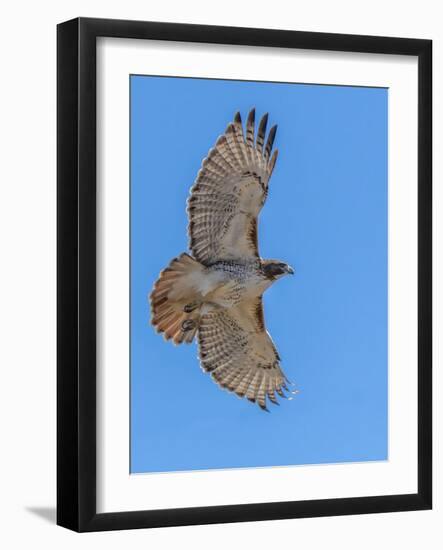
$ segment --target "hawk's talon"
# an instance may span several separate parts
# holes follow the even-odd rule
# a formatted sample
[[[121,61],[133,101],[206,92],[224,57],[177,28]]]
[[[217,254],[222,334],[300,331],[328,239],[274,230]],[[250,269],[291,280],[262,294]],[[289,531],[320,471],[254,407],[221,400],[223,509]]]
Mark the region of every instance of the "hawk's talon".
[[[191,330],[195,328],[196,324],[194,320],[189,319],[184,321],[183,322],[181,326],[183,331],[187,331]]]
[[[190,313],[195,310],[198,306],[198,303],[196,302],[193,302],[186,304],[183,309],[184,312],[186,313]]]

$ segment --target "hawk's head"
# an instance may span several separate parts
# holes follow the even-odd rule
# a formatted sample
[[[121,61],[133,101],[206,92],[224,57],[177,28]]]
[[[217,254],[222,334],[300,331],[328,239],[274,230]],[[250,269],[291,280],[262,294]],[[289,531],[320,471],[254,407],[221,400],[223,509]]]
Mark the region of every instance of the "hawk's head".
[[[294,269],[286,263],[276,260],[262,260],[262,270],[265,276],[269,279],[273,281],[285,275],[290,274],[294,274]]]

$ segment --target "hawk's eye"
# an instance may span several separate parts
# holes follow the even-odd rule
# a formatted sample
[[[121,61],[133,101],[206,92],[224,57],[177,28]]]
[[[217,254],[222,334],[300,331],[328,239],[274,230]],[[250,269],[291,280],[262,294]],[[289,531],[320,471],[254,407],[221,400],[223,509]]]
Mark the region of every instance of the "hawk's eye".
[[[275,277],[282,274],[286,273],[286,264],[280,263],[271,263],[265,266],[265,272],[268,277]]]

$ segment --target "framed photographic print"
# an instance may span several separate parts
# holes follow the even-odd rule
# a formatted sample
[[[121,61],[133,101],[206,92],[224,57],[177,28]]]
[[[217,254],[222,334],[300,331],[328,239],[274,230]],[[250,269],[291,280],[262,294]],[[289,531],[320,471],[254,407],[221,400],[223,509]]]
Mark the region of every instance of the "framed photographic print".
[[[79,18],[58,25],[58,524],[77,531],[104,530],[429,509],[432,501],[431,350],[431,40]]]

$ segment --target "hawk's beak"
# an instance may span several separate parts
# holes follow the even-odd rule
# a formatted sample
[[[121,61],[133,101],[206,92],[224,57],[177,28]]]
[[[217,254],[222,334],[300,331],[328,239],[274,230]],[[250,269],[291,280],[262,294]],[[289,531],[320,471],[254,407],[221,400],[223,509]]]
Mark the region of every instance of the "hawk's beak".
[[[288,264],[287,268],[287,272],[288,274],[292,274],[292,276],[295,272],[294,269],[290,266]]]

